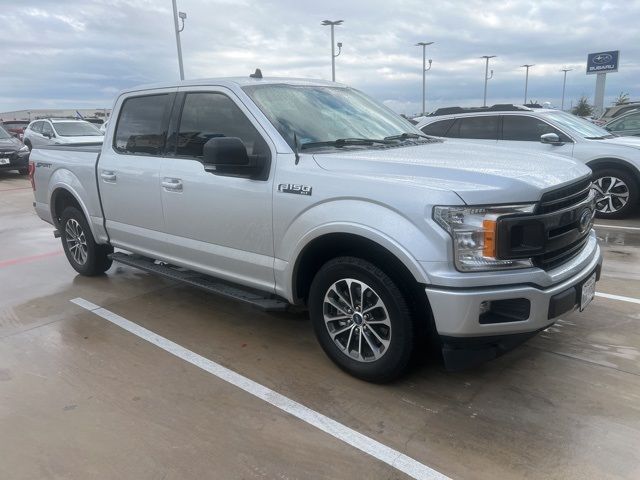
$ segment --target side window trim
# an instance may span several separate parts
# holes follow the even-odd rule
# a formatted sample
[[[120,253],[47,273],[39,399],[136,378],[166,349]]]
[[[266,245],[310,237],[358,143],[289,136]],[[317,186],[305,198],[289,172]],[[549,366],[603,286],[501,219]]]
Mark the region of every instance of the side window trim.
[[[161,91],[150,93],[146,93],[139,95],[130,95],[123,99],[119,107],[117,116],[113,131],[111,146],[112,151],[118,155],[148,156],[151,157],[162,157],[164,156],[167,143],[169,122],[175,105],[176,89],[173,89],[169,91]],[[118,128],[120,123],[121,118],[126,102],[131,99],[154,96],[160,96],[165,95],[168,97],[163,114],[162,124],[162,128],[164,135],[164,141],[162,146],[157,154],[151,154],[139,152],[131,153],[119,150],[116,145]]]

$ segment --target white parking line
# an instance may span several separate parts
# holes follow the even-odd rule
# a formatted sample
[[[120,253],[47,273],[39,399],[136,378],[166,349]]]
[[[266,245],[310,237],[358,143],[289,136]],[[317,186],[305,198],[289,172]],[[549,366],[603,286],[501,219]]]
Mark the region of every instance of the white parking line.
[[[640,231],[640,227],[632,227],[622,226],[612,225],[598,224],[594,224],[594,227],[598,228],[602,228],[619,229],[625,230]]]
[[[629,297],[617,295],[598,292],[594,294],[599,297],[615,300],[628,302],[631,303],[640,304],[640,299]]]
[[[448,477],[408,456],[354,430],[227,368],[195,353],[167,339],[112,312],[81,298],[74,298],[71,302],[103,318],[133,334],[227,382],[317,428],[408,475],[415,479],[433,480],[431,479],[448,480]]]

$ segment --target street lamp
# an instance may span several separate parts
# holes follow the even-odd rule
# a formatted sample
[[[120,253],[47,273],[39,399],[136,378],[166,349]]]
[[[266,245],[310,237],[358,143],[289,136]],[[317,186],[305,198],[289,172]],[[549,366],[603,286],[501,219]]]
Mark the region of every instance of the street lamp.
[[[535,65],[533,64],[523,64],[525,65],[521,65],[521,67],[526,68],[525,88],[524,95],[524,104],[528,103],[527,102],[528,82],[528,80],[529,68]]]
[[[327,26],[331,26],[331,50],[332,72],[332,81],[335,82],[335,58],[341,54],[342,43],[339,41],[337,45],[339,50],[337,55],[335,52],[334,27],[343,23],[343,20],[333,21],[328,20],[324,20],[320,25]]]
[[[176,39],[178,58],[180,78],[182,80],[184,80],[184,74],[180,34],[184,29],[184,22],[187,17],[186,12],[178,12],[177,7],[176,0],[172,0],[173,7],[174,23]],[[179,26],[179,18],[181,21],[181,26]]]
[[[565,73],[564,74],[563,85],[562,93],[561,110],[564,110],[565,86],[566,88],[566,76],[568,71],[572,71],[572,69],[566,68],[566,67],[560,70]]]
[[[488,70],[489,63],[489,59],[497,57],[494,55],[489,56],[485,55],[479,58],[483,58],[486,60],[484,87],[484,93],[483,106],[486,107],[487,89],[487,83],[489,79],[493,78],[493,70],[491,70],[491,74],[490,76],[488,75],[489,69]]]
[[[423,59],[422,66],[422,115],[425,115],[426,109],[426,72],[431,69],[432,64],[432,60],[429,58],[429,68],[426,68],[426,46],[433,44],[435,42],[419,42],[414,46],[422,46]]]

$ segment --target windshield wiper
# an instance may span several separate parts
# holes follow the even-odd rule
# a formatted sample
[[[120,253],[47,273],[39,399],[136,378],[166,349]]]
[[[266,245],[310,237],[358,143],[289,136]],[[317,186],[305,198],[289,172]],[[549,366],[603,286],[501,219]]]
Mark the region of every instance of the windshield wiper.
[[[385,137],[384,140],[388,141],[399,140],[413,139],[422,138],[428,139],[429,137],[426,135],[408,132],[403,132],[405,133]]]
[[[352,145],[364,145],[383,144],[387,144],[391,142],[386,139],[380,139],[358,138],[342,138],[334,140],[328,141],[308,142],[301,144],[300,147],[301,149],[305,149],[317,147],[329,146],[342,147]]]

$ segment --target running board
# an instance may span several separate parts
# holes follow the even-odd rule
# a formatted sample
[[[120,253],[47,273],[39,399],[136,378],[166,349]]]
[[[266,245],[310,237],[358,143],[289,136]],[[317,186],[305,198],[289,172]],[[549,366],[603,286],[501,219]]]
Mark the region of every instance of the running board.
[[[172,266],[164,263],[158,263],[151,259],[142,256],[117,252],[109,255],[111,260],[130,266],[199,288],[212,293],[246,303],[265,311],[285,311],[289,306],[288,302],[262,292],[245,287],[232,285],[213,277],[190,270]]]

